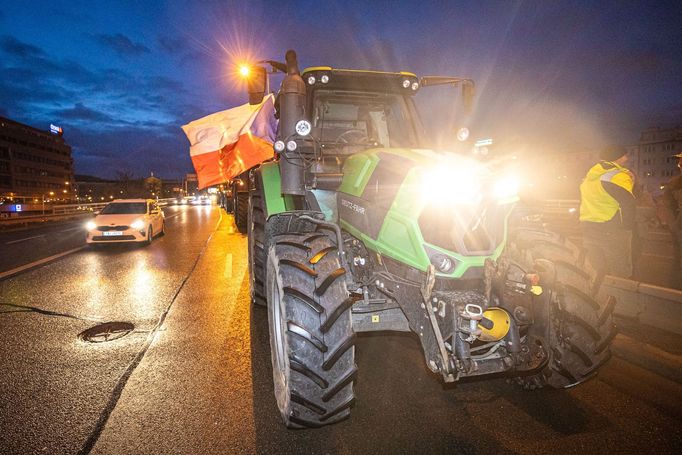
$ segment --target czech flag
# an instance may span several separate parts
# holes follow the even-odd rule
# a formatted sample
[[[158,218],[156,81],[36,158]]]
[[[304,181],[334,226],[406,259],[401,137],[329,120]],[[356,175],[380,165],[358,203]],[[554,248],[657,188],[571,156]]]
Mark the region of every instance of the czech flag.
[[[183,125],[182,128],[190,143],[190,153],[193,165],[197,173],[199,189],[226,182],[247,170],[273,157],[274,153],[273,146],[277,124],[274,114],[274,95],[269,93],[259,105],[246,104],[210,115]]]

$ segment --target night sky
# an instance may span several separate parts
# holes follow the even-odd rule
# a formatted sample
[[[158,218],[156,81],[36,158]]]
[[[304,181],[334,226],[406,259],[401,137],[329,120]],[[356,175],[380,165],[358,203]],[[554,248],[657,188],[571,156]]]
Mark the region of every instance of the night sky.
[[[234,74],[236,61],[283,58],[286,49],[297,49],[301,67],[326,65],[349,68],[411,71],[421,75],[454,75],[472,77],[477,83],[477,102],[470,126],[477,134],[561,151],[610,143],[630,144],[636,142],[639,132],[646,127],[682,124],[682,2],[554,2],[514,2],[284,1],[120,1],[3,1],[0,10],[0,115],[47,130],[52,123],[63,127],[65,140],[73,147],[76,173],[110,177],[120,171],[174,178],[191,171],[187,141],[179,126],[199,117],[247,102]],[[452,125],[439,124],[440,109],[452,110],[454,99],[429,96],[419,105],[434,134],[446,145]]]

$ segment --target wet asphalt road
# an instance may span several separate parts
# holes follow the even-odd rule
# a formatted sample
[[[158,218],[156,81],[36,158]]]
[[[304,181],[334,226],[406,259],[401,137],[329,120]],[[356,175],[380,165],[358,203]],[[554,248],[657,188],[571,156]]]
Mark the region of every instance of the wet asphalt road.
[[[80,251],[45,266],[0,282],[0,453],[174,453],[193,454],[264,453],[679,453],[682,448],[682,385],[674,369],[666,374],[620,349],[595,380],[566,391],[524,392],[501,378],[464,382],[446,387],[426,369],[418,342],[412,336],[360,336],[355,355],[360,372],[356,386],[357,403],[350,420],[318,430],[290,431],[281,425],[273,397],[266,311],[249,307],[245,237],[235,232],[231,217],[207,207],[167,208],[167,234],[146,248],[130,247]],[[99,321],[128,320],[137,326],[133,334],[109,343],[92,344],[79,341],[77,334]],[[679,337],[647,339],[652,342],[678,356],[682,353]]]
[[[32,227],[28,229],[18,229],[7,231],[0,231],[0,272],[4,272],[41,259],[83,246],[85,242],[85,223],[91,217],[86,217],[78,219],[51,223]]]

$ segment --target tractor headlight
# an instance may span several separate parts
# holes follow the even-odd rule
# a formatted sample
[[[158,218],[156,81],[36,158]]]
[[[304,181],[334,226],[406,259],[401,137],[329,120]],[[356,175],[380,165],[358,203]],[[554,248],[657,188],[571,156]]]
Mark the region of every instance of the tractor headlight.
[[[427,170],[423,175],[422,186],[422,195],[428,203],[443,205],[454,204],[475,204],[479,202],[481,198],[481,183],[477,169],[471,168],[467,166],[459,167],[445,165]]]
[[[136,230],[142,230],[144,227],[145,226],[144,221],[140,220],[136,220],[132,223],[131,224],[131,228],[135,229]]]
[[[515,197],[518,195],[519,189],[520,184],[518,178],[514,176],[505,176],[496,181],[493,187],[493,191],[494,195],[497,199],[505,199]]]
[[[306,120],[301,120],[296,123],[295,128],[296,133],[301,136],[304,137],[310,134],[311,130],[311,123]]]
[[[455,267],[455,263],[453,259],[448,256],[444,254],[437,253],[430,257],[430,261],[434,266],[437,271],[441,273],[451,273]]]
[[[457,139],[461,142],[466,141],[469,137],[470,133],[469,129],[465,127],[462,127],[458,129],[457,134]]]

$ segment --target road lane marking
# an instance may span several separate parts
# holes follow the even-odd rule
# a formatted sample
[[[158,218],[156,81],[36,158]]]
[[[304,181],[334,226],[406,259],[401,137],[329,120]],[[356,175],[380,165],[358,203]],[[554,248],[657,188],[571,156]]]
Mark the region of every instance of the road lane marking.
[[[233,258],[232,253],[228,253],[226,256],[226,262],[224,272],[224,277],[228,279],[232,279],[232,272]]]
[[[86,245],[76,248],[44,258],[22,266],[0,273],[0,280],[17,274],[21,272],[32,268],[37,266],[42,265],[81,250],[87,247]]]
[[[7,242],[5,243],[6,245],[18,243],[29,240],[38,238],[45,237],[45,235],[39,235],[31,237],[30,237]]]

